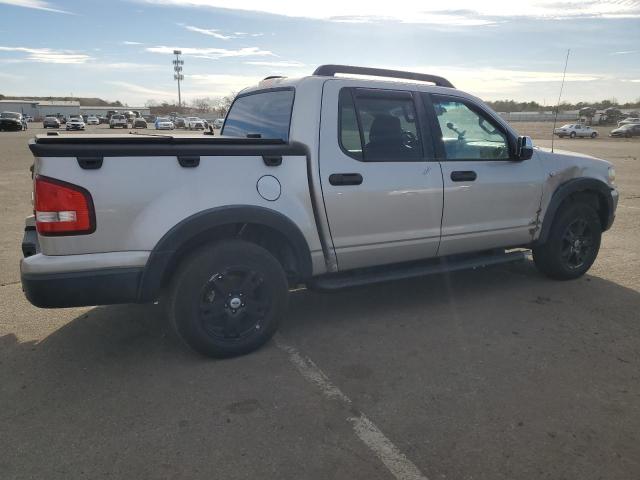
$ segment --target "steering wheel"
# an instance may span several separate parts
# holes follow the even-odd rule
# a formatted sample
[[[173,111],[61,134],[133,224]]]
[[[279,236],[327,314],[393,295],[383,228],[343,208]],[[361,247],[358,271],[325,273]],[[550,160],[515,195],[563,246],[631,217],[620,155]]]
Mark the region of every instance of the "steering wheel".
[[[405,146],[410,148],[414,148],[418,145],[418,141],[416,136],[413,132],[409,131],[403,131],[402,136],[402,142]]]

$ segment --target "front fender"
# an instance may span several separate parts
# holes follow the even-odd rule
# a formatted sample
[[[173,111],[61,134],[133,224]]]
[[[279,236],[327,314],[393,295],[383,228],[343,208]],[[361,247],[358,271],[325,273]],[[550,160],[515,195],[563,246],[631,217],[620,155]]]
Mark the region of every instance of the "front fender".
[[[606,207],[599,212],[602,223],[603,231],[608,230],[612,225],[615,215],[615,210],[617,202],[617,191],[602,181],[597,179],[584,177],[569,180],[558,186],[553,194],[545,212],[540,234],[538,238],[537,243],[541,244],[547,242],[553,222],[553,221],[560,207],[567,198],[574,194],[582,192],[592,192],[598,195],[600,201],[600,205]]]

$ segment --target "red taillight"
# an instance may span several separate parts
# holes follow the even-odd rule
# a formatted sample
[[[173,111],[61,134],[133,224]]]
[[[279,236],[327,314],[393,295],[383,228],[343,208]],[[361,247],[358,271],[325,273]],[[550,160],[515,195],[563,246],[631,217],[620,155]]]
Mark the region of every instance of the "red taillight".
[[[91,194],[83,188],[66,182],[42,176],[35,176],[34,205],[37,231],[44,236],[89,234],[95,232],[95,216]]]

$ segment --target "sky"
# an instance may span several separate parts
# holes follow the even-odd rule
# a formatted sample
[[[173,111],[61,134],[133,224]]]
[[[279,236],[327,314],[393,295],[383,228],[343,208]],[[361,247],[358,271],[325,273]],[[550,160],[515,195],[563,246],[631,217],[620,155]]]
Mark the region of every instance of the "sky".
[[[447,77],[455,86],[487,100],[510,99],[554,104],[557,100],[567,49],[571,49],[563,97],[568,102],[614,99],[621,102],[640,100],[640,0],[483,0],[452,0],[445,2],[398,0],[383,2],[356,0],[291,1],[267,0],[0,0],[0,94],[26,96],[82,96],[118,100],[137,107],[149,100],[176,102],[177,86],[173,78],[172,53],[175,48],[183,51],[184,69],[183,100],[228,95],[271,75],[300,76],[311,74],[318,65],[331,63],[410,70]]]

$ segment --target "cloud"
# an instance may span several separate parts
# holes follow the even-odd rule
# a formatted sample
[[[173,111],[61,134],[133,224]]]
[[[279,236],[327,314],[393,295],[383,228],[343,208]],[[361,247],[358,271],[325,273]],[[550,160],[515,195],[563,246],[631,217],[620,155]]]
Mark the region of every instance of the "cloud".
[[[245,64],[249,65],[262,66],[282,68],[287,68],[302,67],[306,66],[304,63],[296,61],[246,61]]]
[[[133,45],[131,46],[139,45],[143,45],[143,43],[142,42],[130,41],[122,41],[124,42],[120,42],[124,45]]]
[[[161,98],[172,98],[177,95],[175,91],[171,90],[166,90],[154,89],[124,81],[106,81],[105,83],[124,89],[128,93],[134,93],[149,96],[153,96]]]
[[[442,3],[419,0],[397,0],[393,2],[372,2],[368,0],[326,0],[322,2],[295,2],[252,0],[236,0],[231,4],[226,0],[132,0],[149,4],[185,7],[208,7],[267,13],[284,16],[344,22],[398,21],[408,23],[414,23],[467,26],[492,25],[505,19],[525,17],[547,19],[596,18],[640,18],[640,3],[636,1],[604,0],[597,1],[577,0],[552,1],[548,0],[524,0],[516,2],[507,2],[500,0],[486,0],[480,4],[475,0],[457,0],[454,8],[441,8]]]
[[[202,28],[190,25],[178,24],[181,26],[190,31],[213,37],[219,39],[223,40],[227,40],[246,37],[255,37],[262,36],[262,33],[233,32],[232,34],[226,34],[217,29],[210,29]]]
[[[47,11],[56,13],[71,14],[73,13],[67,11],[58,9],[53,7],[49,2],[42,0],[0,0],[0,4],[6,4],[14,6],[34,9]]]
[[[213,37],[219,39],[224,40],[228,40],[237,37],[222,34],[219,30],[213,29],[206,29],[188,25],[185,25],[184,28],[190,31],[194,32]]]
[[[69,64],[84,64],[93,58],[88,55],[77,53],[72,51],[62,50],[55,50],[47,48],[10,47],[0,46],[0,51],[27,53],[27,57],[22,60],[40,63]]]
[[[625,55],[629,54],[640,53],[640,50],[630,50],[626,51],[618,51],[610,53],[610,55]]]
[[[267,50],[263,50],[258,47],[248,47],[232,50],[233,49],[214,48],[180,47],[158,46],[146,48],[146,51],[153,53],[168,54],[173,54],[173,50],[181,50],[183,55],[199,58],[215,59],[235,57],[273,56],[276,55],[272,52]]]

